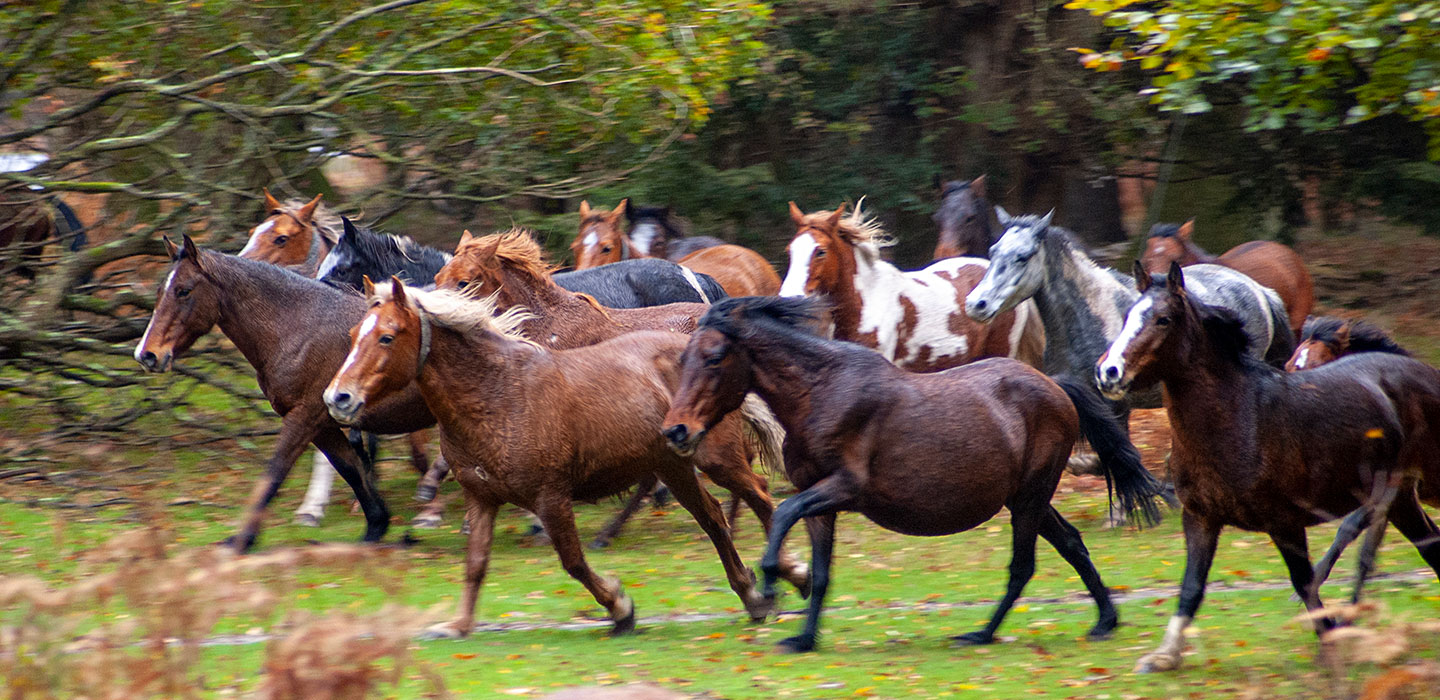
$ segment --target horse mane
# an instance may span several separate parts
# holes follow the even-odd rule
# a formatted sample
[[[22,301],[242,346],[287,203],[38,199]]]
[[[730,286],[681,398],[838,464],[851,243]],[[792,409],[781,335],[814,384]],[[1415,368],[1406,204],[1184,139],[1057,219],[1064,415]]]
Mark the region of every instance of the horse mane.
[[[896,239],[883,229],[878,220],[863,211],[864,196],[856,203],[850,216],[842,219],[837,226],[837,234],[869,257],[872,261],[879,259],[881,249],[896,244]]]
[[[527,229],[513,228],[506,232],[491,234],[475,240],[471,245],[483,249],[494,244],[493,257],[505,268],[531,278],[539,285],[554,285],[550,276],[556,267],[546,261],[543,250]]]
[[[202,270],[206,276],[226,287],[233,287],[241,284],[246,280],[257,280],[262,287],[280,293],[291,287],[306,287],[339,296],[360,296],[356,290],[333,286],[299,273],[287,267],[241,257],[208,248],[200,248]]]
[[[1266,366],[1247,351],[1252,341],[1244,329],[1244,322],[1237,312],[1229,308],[1205,304],[1191,297],[1190,302],[1197,311],[1203,329],[1217,353],[1224,359],[1243,366]]]
[[[614,320],[607,308],[600,304],[600,302],[592,295],[580,292],[571,292],[571,294],[591,306],[594,310],[598,312],[606,319],[613,322]]]
[[[732,297],[715,302],[700,319],[697,327],[713,329],[727,335],[741,335],[744,329],[736,321],[741,320],[748,323],[764,320],[773,321],[785,327],[812,335],[802,324],[813,322],[819,317],[822,303],[814,299],[802,297],[773,297]]]
[[[446,290],[426,290],[415,287],[405,286],[404,291],[408,305],[414,310],[425,311],[437,325],[465,334],[480,331],[489,331],[509,339],[537,347],[541,346],[524,337],[519,329],[523,323],[534,318],[533,314],[523,307],[515,307],[497,315],[495,297],[477,298],[462,291]],[[376,285],[375,296],[382,301],[389,301],[394,297],[391,285]]]
[[[409,237],[375,231],[367,227],[355,226],[358,235],[343,240],[352,242],[351,246],[360,258],[383,270],[398,270],[402,273],[414,272],[422,274],[427,273],[433,277],[434,271],[452,258],[449,253],[418,243]],[[405,281],[421,283],[425,280],[414,279]]]
[[[1178,237],[1181,224],[1175,223],[1155,223],[1152,227],[1148,235],[1149,238],[1173,238]]]
[[[692,232],[689,223],[684,219],[673,214],[667,207],[647,206],[630,206],[627,211],[628,217],[633,224],[642,220],[649,219],[656,221],[665,232],[667,239],[682,238],[690,236]]]
[[[952,180],[944,183],[941,192],[941,198],[943,199],[956,192],[970,189],[972,182],[965,180]]]
[[[1378,326],[1363,320],[1348,320],[1330,316],[1310,316],[1305,322],[1302,328],[1302,341],[1313,340],[1333,345],[1338,339],[1338,333],[1345,324],[1350,323],[1348,347],[1351,352],[1380,352],[1405,356],[1411,356],[1410,352],[1398,344],[1391,336]]]
[[[329,208],[322,199],[314,211],[311,221],[312,225],[330,246],[334,245],[339,239],[344,230],[340,214]],[[303,199],[294,198],[285,200],[282,204],[281,211],[294,216],[308,201]]]

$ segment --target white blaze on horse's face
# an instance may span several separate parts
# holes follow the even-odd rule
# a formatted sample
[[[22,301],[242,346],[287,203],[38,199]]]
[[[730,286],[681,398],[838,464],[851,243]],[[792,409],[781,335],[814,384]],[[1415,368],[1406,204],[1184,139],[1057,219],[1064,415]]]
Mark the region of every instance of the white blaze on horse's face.
[[[1143,295],[1140,300],[1130,309],[1121,330],[1097,365],[1096,374],[1097,386],[1107,398],[1118,399],[1123,397],[1131,379],[1127,374],[1127,365],[1125,357],[1130,345],[1134,341],[1149,322],[1153,312],[1153,299]]]
[[[330,250],[321,263],[315,275],[315,279],[322,279],[340,265],[345,262],[349,251],[339,245]]]
[[[275,226],[275,219],[271,218],[261,223],[254,228],[245,246],[237,255],[243,257],[255,250],[263,236]]]
[[[1294,362],[1295,369],[1303,369],[1307,366],[1310,349],[1309,347],[1303,347],[1300,351]]]
[[[990,264],[985,274],[973,290],[967,295],[965,312],[974,320],[985,322],[1013,308],[1036,293],[1043,282],[1045,266],[1045,252],[1039,241],[1039,232],[1029,226],[1015,226],[1008,229],[992,247]]]
[[[810,267],[815,253],[819,246],[812,234],[806,233],[795,238],[789,246],[790,263],[779,293],[780,297],[803,297],[806,293],[806,287],[810,277]]]
[[[631,240],[631,244],[636,252],[643,256],[650,256],[652,244],[659,237],[660,227],[651,220],[636,224],[631,230],[629,236]]]

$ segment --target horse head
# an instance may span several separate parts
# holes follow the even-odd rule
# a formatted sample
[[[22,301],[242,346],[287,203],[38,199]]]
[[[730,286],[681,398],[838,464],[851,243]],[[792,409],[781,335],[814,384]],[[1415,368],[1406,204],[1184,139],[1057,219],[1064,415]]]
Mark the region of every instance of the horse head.
[[[625,214],[628,203],[628,199],[621,201],[613,211],[592,210],[587,201],[582,201],[579,211],[581,220],[577,237],[570,247],[574,255],[576,271],[620,261],[632,257],[628,238],[620,228],[620,220]]]

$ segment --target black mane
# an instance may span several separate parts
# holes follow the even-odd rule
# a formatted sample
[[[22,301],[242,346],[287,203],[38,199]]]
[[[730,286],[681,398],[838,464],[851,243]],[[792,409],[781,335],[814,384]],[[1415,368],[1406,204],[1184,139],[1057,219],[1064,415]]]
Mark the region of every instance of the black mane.
[[[1382,328],[1363,320],[1348,321],[1337,317],[1325,316],[1310,316],[1305,322],[1302,328],[1302,342],[1312,340],[1335,346],[1338,342],[1338,333],[1348,322],[1350,326],[1348,348],[1349,352],[1380,352],[1405,356],[1412,356],[1409,352],[1398,344]]]
[[[663,230],[667,239],[672,240],[678,238],[688,237],[690,233],[681,223],[671,216],[670,206],[647,206],[627,205],[626,215],[632,226],[640,221],[649,220],[655,221]]]
[[[1173,223],[1155,223],[1147,236],[1151,238],[1173,238],[1178,236],[1181,224]]]
[[[1273,369],[1248,352],[1252,340],[1244,328],[1244,322],[1237,312],[1225,307],[1208,305],[1192,298],[1191,303],[1198,313],[1204,331],[1217,352],[1222,358],[1247,367],[1259,366],[1273,371]]]
[[[357,226],[347,218],[343,220],[345,230],[321,267],[334,263],[319,279],[335,287],[360,289],[363,275],[377,282],[395,275],[411,286],[427,286],[433,284],[434,276],[452,257],[445,252],[419,244],[409,238],[379,232]]]
[[[699,321],[698,326],[702,328],[711,328],[727,335],[743,335],[742,324],[768,320],[791,329],[814,335],[804,326],[817,320],[824,310],[822,302],[802,297],[772,297],[735,297],[722,300],[713,304]]]

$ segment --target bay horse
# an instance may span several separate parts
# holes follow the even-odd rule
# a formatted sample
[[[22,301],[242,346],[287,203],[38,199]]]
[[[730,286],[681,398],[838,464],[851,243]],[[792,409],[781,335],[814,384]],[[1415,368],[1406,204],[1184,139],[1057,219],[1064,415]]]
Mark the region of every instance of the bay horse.
[[[328,209],[321,201],[323,194],[318,194],[308,202],[297,199],[280,202],[265,188],[263,194],[266,215],[262,221],[251,229],[247,242],[238,255],[245,258],[287,267],[307,277],[315,277],[320,264],[341,235],[342,224],[339,215]]]
[[[1161,223],[1152,226],[1141,260],[1147,271],[1153,274],[1164,274],[1173,261],[1185,266],[1203,263],[1216,264],[1237,270],[1276,292],[1284,303],[1289,315],[1289,325],[1297,339],[1315,303],[1313,280],[1301,257],[1286,245],[1270,241],[1250,241],[1234,247],[1217,257],[1206,252],[1192,241],[1194,218],[1181,224]]]
[[[321,208],[320,194],[306,204],[295,200],[282,205],[267,190],[263,191],[269,215],[255,227],[240,257],[281,265],[341,289],[361,292],[361,276],[354,268],[361,267],[373,274],[398,275],[417,284],[429,284],[436,268],[449,258],[444,253],[415,243],[409,239],[358,228],[346,217],[338,216],[340,234],[334,237],[337,215]],[[295,512],[296,524],[318,528],[330,498],[336,472],[317,449],[305,495]],[[417,431],[407,436],[413,466],[423,479],[430,471],[426,431]],[[434,502],[411,522],[418,527],[437,527],[442,520],[443,502]],[[375,458],[372,435],[370,450],[358,450],[367,461]],[[322,256],[317,264],[312,264],[317,254]],[[352,434],[352,440],[364,439]],[[445,468],[442,460],[437,468]]]
[[[627,200],[623,200],[613,211],[592,210],[586,201],[582,201],[580,208],[581,223],[579,233],[571,245],[576,270],[586,270],[627,260],[654,257],[665,257],[666,249],[653,249],[656,233],[646,233],[645,243],[638,244],[620,228],[620,219],[629,209]],[[780,285],[779,277],[767,261],[757,253],[744,247],[721,242],[689,253],[680,261],[682,268],[713,277],[729,296],[775,294]]]
[[[709,236],[693,236],[683,230],[671,215],[670,207],[638,206],[626,202],[625,214],[630,226],[629,239],[636,253],[640,256],[656,257],[677,262],[702,249],[726,244],[723,240]]]
[[[473,629],[475,604],[488,564],[498,506],[511,502],[539,516],[566,571],[586,588],[611,615],[613,635],[634,631],[635,607],[616,579],[604,580],[589,567],[576,531],[572,509],[574,500],[590,500],[620,493],[650,473],[657,473],[714,543],[730,584],[753,619],[764,620],[774,609],[774,600],[760,595],[734,547],[719,504],[699,485],[695,468],[722,481],[750,472],[738,414],[720,423],[717,443],[687,458],[671,452],[657,430],[679,378],[679,357],[688,337],[680,334],[652,331],[631,333],[594,345],[567,350],[548,350],[517,334],[527,312],[516,308],[496,317],[494,303],[459,292],[407,289],[394,277],[388,285],[367,288],[369,311],[353,332],[352,349],[324,393],[332,417],[348,423],[368,407],[415,383],[440,424],[442,450],[465,494],[470,524],[463,590],[456,620],[430,628],[429,637],[462,637]]]
[[[1440,459],[1440,371],[1410,358],[1380,353],[1360,353],[1315,370],[1292,374],[1264,364],[1246,349],[1252,342],[1239,315],[1229,308],[1207,304],[1190,291],[1190,272],[1173,263],[1163,283],[1141,273],[1135,279],[1142,296],[1131,309],[1119,334],[1095,367],[1095,381],[1106,397],[1119,398],[1133,387],[1162,384],[1172,433],[1171,469],[1181,504],[1187,559],[1176,612],[1158,649],[1138,660],[1137,672],[1172,670],[1181,664],[1185,630],[1200,606],[1221,530],[1227,525],[1268,534],[1288,568],[1292,585],[1310,611],[1322,609],[1308,554],[1305,528],[1337,518],[1360,507],[1373,509],[1381,524],[1388,518],[1415,545],[1426,562],[1440,574],[1440,534],[1415,497],[1414,478],[1435,470]],[[1373,527],[1363,546],[1353,600],[1358,600],[1383,529]],[[1322,616],[1316,623],[1317,633],[1332,624]]]
[[[1157,519],[1156,483],[1100,398],[1073,379],[1054,381],[1027,365],[1005,358],[991,358],[938,373],[913,373],[899,368],[868,347],[819,337],[803,326],[815,323],[815,300],[770,297],[729,299],[715,304],[704,316],[684,352],[680,387],[663,422],[666,439],[681,454],[704,448],[714,427],[753,390],[769,404],[786,430],[785,469],[799,493],[780,504],[761,566],[765,596],[773,595],[778,549],[795,522],[804,517],[813,547],[811,597],[803,632],[778,643],[783,651],[802,652],[815,650],[820,616],[829,581],[837,512],[854,511],[887,529],[907,535],[938,536],[968,530],[991,520],[1003,506],[1010,511],[1013,549],[1006,592],[985,628],[956,638],[960,644],[987,644],[1033,574],[1036,536],[1045,538],[1077,572],[1097,606],[1099,617],[1089,637],[1106,638],[1118,623],[1118,614],[1078,532],[1050,503],[1075,441],[1082,431],[1097,449],[1122,507]]]
[[[1120,332],[1129,309],[1139,298],[1133,278],[1097,265],[1070,231],[1051,224],[1052,213],[1045,216],[1025,215],[1013,217],[997,206],[996,213],[1004,231],[990,250],[990,266],[965,301],[965,312],[976,321],[987,322],[1024,301],[1033,299],[1044,326],[1046,341],[1043,371],[1064,374],[1090,382],[1096,362]],[[1289,356],[1293,341],[1284,307],[1276,295],[1243,275],[1221,266],[1196,266],[1189,275],[1197,295],[1207,302],[1222,304],[1241,312],[1247,333],[1257,339],[1250,351],[1279,365]],[[1158,391],[1129,393],[1113,405],[1128,432],[1128,418],[1131,407],[1159,404]]]
[[[1301,342],[1285,367],[1287,371],[1293,372],[1318,368],[1350,354],[1367,352],[1378,352],[1410,357],[1411,353],[1398,344],[1382,329],[1364,320],[1339,318],[1326,316],[1312,317],[1306,320],[1301,333]],[[1370,525],[1371,511],[1363,508],[1354,512],[1344,520],[1331,547],[1316,565],[1316,587],[1326,580],[1344,549]],[[1417,493],[1422,503],[1440,508],[1440,470],[1433,469],[1422,474]]]
[[[64,242],[69,253],[80,252],[88,243],[88,236],[85,228],[72,208],[57,196],[51,195],[38,196],[32,193],[13,190],[0,194],[0,250],[14,246],[14,266],[7,270],[27,279],[34,279],[36,273],[31,264],[39,259],[44,246],[51,242]],[[12,260],[2,260],[8,265]]]
[[[947,181],[940,188],[941,204],[932,217],[939,229],[937,244],[932,255],[932,261],[953,257],[965,257],[988,258],[989,250],[994,238],[991,222],[991,205],[987,198],[986,175],[981,175],[970,181]]]
[[[597,344],[633,331],[658,330],[690,334],[709,306],[695,303],[680,303],[634,309],[608,309],[596,303],[593,297],[561,288],[550,277],[550,268],[538,243],[524,231],[516,230],[477,238],[466,232],[462,237],[450,262],[434,277],[437,290],[462,290],[472,296],[490,299],[499,313],[522,308],[530,313],[517,326],[524,335],[552,350],[565,350]],[[745,501],[768,533],[774,508],[765,479],[751,472],[743,484],[720,484]],[[640,483],[626,507],[600,531],[591,545],[593,549],[607,546],[654,488],[653,478]],[[743,412],[746,424],[766,445],[767,462],[778,467],[782,435],[767,428],[768,421],[752,418],[769,412],[757,401]],[[786,567],[787,578],[801,587],[806,580],[803,567],[791,564]],[[735,519],[733,502],[729,520]]]
[[[846,208],[843,204],[835,211],[805,214],[791,201],[789,213],[797,231],[787,250],[791,260],[779,295],[788,297],[817,296],[829,300],[834,338],[856,342],[876,350],[902,368],[919,372],[944,370],[986,357],[1009,357],[1038,367],[1044,354],[1045,331],[1033,304],[1024,304],[990,324],[974,322],[964,312],[965,297],[985,273],[988,261],[975,258],[947,258],[915,272],[903,272],[882,258],[880,250],[892,242],[876,222],[866,217],[858,203],[850,218],[842,218]]]
[[[217,326],[255,369],[258,385],[282,421],[279,437],[264,474],[252,490],[240,527],[226,542],[242,553],[252,547],[258,536],[266,509],[308,444],[317,447],[353,489],[366,518],[365,541],[381,540],[389,525],[389,511],[375,486],[374,476],[328,412],[322,396],[327,381],[340,366],[349,348],[348,331],[366,314],[364,297],[340,290],[281,267],[198,248],[187,235],[179,248],[165,240],[174,263],[158,291],[154,313],[134,352],[135,359],[149,372],[164,372],[201,337]],[[416,387],[411,387],[385,401],[376,403],[352,424],[360,430],[382,434],[406,434],[435,424]]]

